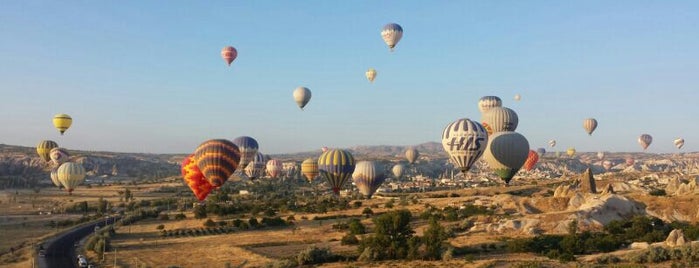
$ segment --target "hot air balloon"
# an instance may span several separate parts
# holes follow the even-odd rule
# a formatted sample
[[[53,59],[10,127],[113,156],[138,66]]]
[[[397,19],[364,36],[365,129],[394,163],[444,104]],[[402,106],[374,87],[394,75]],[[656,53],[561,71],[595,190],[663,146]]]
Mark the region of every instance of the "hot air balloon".
[[[58,178],[58,167],[55,167],[51,169],[50,176],[51,180],[55,186],[60,188],[62,185]]]
[[[606,161],[603,161],[602,165],[606,171],[609,171],[613,166],[613,162],[609,160],[604,160]]]
[[[537,151],[537,155],[538,153],[539,157],[543,157],[544,156],[546,152],[545,148],[538,148]]]
[[[57,167],[58,167],[69,160],[69,154],[67,150],[63,148],[58,147],[51,149],[51,150],[49,154],[51,160],[53,164]]]
[[[500,98],[496,96],[484,96],[479,99],[478,106],[479,111],[483,114],[484,113],[495,107],[502,107],[502,102]]]
[[[403,33],[403,30],[401,26],[395,23],[389,23],[384,26],[381,32],[381,35],[383,39],[389,48],[391,52],[394,51],[395,47],[402,37]]]
[[[65,114],[56,114],[53,118],[53,123],[55,128],[59,130],[62,136],[66,130],[72,125],[72,119],[69,115]]]
[[[214,188],[218,188],[234,173],[238,166],[241,154],[239,149],[233,142],[223,139],[211,139],[213,140],[208,140],[199,145],[195,152],[194,157],[199,168],[206,179]]]
[[[628,156],[625,160],[625,163],[629,166],[633,165],[635,161],[633,158],[629,157]]]
[[[329,148],[325,146],[324,145],[321,149],[323,153],[328,151]]]
[[[378,164],[372,161],[358,161],[356,165],[355,169],[352,175],[353,180],[359,191],[361,193],[368,198],[370,198],[384,181],[385,179],[385,175],[383,172],[383,168]]]
[[[677,149],[681,149],[683,146],[685,142],[683,138],[678,138],[674,140],[673,143],[676,147]]]
[[[56,142],[49,140],[44,140],[39,143],[36,148],[38,154],[43,160],[47,162],[51,160],[50,157],[50,151],[53,149],[58,147],[58,145]]]
[[[484,158],[490,169],[508,184],[509,182],[524,164],[528,157],[529,153],[529,144],[526,138],[517,132],[507,131],[495,133],[494,135],[490,136],[484,154]]]
[[[327,180],[335,194],[339,194],[339,192],[351,176],[355,168],[355,161],[351,153],[347,151],[339,149],[332,149],[321,155],[318,160],[318,166],[320,174],[323,177]]]
[[[227,63],[229,67],[233,61],[237,58],[237,51],[234,47],[230,46],[225,46],[221,51],[221,56],[226,63]]]
[[[554,140],[550,140],[549,142],[549,146],[553,148],[554,147],[556,146],[556,141]]]
[[[508,108],[504,107],[493,107],[487,112],[482,115],[482,121],[489,126],[492,131],[487,134],[492,134],[504,131],[515,131],[518,125],[518,117],[516,113],[512,110]]]
[[[301,165],[301,171],[304,176],[309,182],[310,183],[319,175],[318,164],[316,160],[312,158],[307,158],[309,159],[304,160]]]
[[[83,182],[86,174],[86,172],[82,165],[77,163],[71,162],[67,162],[58,167],[57,173],[58,179],[67,191],[71,194],[74,189]]]
[[[242,136],[235,138],[232,142],[237,146],[240,151],[241,156],[240,157],[239,166],[243,167],[247,167],[247,163],[248,165],[258,153],[259,147],[258,142],[254,138],[247,136]],[[265,162],[261,162],[264,164]]]
[[[597,127],[598,124],[596,119],[592,118],[588,118],[583,121],[583,126],[586,131],[589,135],[593,135],[592,134]]]
[[[532,150],[530,150],[527,158],[525,161],[524,166],[526,171],[531,171],[538,161],[539,160],[539,156],[538,153]]]
[[[410,164],[414,164],[418,158],[419,157],[419,153],[418,150],[413,147],[409,147],[406,151],[405,154],[406,158]]]
[[[257,152],[255,156],[246,166],[243,170],[243,171],[247,177],[248,176],[251,180],[254,180],[261,177],[265,175],[265,168],[266,168],[265,164],[267,160],[265,159],[265,155],[259,152]]]
[[[280,160],[272,159],[274,160],[269,160],[266,165],[267,172],[271,178],[276,178],[280,175],[283,170],[283,165],[281,161]]]
[[[199,201],[203,201],[213,189],[213,187],[206,179],[194,160],[194,154],[192,154],[187,157],[183,160],[181,167],[181,171],[183,178],[185,182],[189,187],[195,196]]]
[[[642,146],[643,150],[646,150],[648,147],[652,142],[652,136],[651,136],[648,134],[642,134],[638,139],[639,144]]]
[[[569,157],[573,157],[575,155],[576,151],[576,149],[572,147],[571,147],[567,149],[566,153]]]
[[[521,95],[519,94],[515,94],[514,98],[512,98],[516,101],[520,101],[521,99]]]
[[[400,180],[404,172],[405,168],[402,164],[397,164],[393,166],[392,171],[393,174],[396,179],[396,180]]]
[[[369,68],[365,73],[367,79],[368,79],[372,84],[377,74],[376,70],[373,68]]]
[[[304,87],[299,87],[294,90],[293,95],[295,101],[299,107],[303,110],[303,109],[307,104],[311,98],[311,92],[308,88]]]
[[[443,131],[442,140],[443,149],[449,154],[451,162],[465,174],[481,156],[486,148],[488,141],[488,134],[481,124],[466,118],[462,118],[447,125]]]
[[[605,155],[605,153],[601,151],[599,151],[596,156],[598,156],[596,157],[600,160],[604,159]]]

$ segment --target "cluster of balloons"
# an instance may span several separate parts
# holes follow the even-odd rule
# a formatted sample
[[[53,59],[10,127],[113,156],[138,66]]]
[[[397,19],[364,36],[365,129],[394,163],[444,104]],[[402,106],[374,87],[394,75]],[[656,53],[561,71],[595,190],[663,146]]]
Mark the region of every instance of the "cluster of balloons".
[[[64,187],[70,195],[77,186],[84,182],[86,171],[82,165],[78,163],[70,162],[70,153],[64,148],[59,147],[55,141],[49,140],[40,141],[36,148],[37,153],[41,159],[51,164],[50,178],[54,185],[58,187]],[[54,126],[62,136],[72,126],[72,117],[66,114],[56,114],[52,120]]]

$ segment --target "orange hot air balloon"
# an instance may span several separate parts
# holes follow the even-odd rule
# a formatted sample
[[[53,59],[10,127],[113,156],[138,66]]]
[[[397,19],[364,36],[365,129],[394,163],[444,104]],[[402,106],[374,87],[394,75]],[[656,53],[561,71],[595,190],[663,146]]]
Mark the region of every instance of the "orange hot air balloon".
[[[208,195],[212,191],[213,187],[205,178],[196,163],[193,159],[194,155],[192,154],[185,158],[182,164],[181,169],[182,175],[184,180],[199,201],[203,201]]]
[[[237,51],[234,47],[230,46],[225,46],[221,51],[221,56],[228,65],[230,66],[233,61],[237,58]]]
[[[215,188],[219,187],[228,180],[228,178],[237,170],[241,154],[238,146],[230,141],[223,139],[213,139],[204,142],[196,149],[194,159],[207,181]]]
[[[530,171],[531,171],[538,161],[539,160],[539,156],[537,152],[533,150],[530,150],[527,158],[524,164],[525,170]]]

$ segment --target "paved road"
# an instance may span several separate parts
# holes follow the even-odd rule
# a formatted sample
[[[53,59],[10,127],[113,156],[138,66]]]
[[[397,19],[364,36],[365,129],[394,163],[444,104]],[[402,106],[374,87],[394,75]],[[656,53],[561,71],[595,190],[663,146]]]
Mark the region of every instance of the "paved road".
[[[37,257],[37,263],[39,268],[72,268],[77,267],[77,263],[74,245],[85,237],[95,232],[95,225],[104,226],[104,221],[100,221],[93,223],[82,225],[67,231],[47,241],[43,244],[46,253],[46,257]]]

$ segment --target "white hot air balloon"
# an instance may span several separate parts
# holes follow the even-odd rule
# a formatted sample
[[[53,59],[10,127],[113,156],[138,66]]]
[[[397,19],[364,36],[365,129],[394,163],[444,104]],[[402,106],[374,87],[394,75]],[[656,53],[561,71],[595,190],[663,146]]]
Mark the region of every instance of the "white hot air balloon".
[[[556,142],[555,140],[551,140],[548,142],[550,147],[552,147],[552,148],[556,146]]]
[[[307,105],[311,98],[311,92],[308,88],[304,87],[299,87],[295,89],[293,93],[293,97],[298,106],[303,110],[306,105]]]
[[[373,68],[369,68],[365,73],[367,79],[372,83],[373,83],[376,77],[377,73],[375,69]]]
[[[72,162],[66,162],[59,167],[57,171],[57,175],[60,182],[69,193],[70,195],[74,189],[83,182],[86,175],[86,172],[83,166],[80,164]]]
[[[673,143],[676,147],[677,149],[681,149],[683,146],[685,142],[686,141],[682,138],[678,138],[674,140]]]
[[[394,176],[397,180],[400,180],[404,172],[405,168],[402,164],[397,164],[393,166],[392,171],[392,172]]]
[[[485,96],[480,98],[478,104],[478,108],[481,114],[482,114],[488,111],[492,108],[497,107],[502,107],[502,102],[500,98],[496,96]]]
[[[462,118],[449,124],[444,128],[442,136],[442,144],[444,149],[449,155],[452,162],[465,174],[472,166],[483,154],[488,142],[488,135],[484,127],[479,123],[466,118]]]
[[[599,160],[600,160],[604,159],[605,155],[605,153],[601,151],[596,154],[598,155],[596,155]]]
[[[494,107],[482,115],[482,123],[489,135],[500,132],[505,131],[515,131],[518,125],[518,115],[511,109],[504,107]]]
[[[355,169],[352,175],[353,180],[355,184],[361,193],[368,198],[370,198],[384,181],[385,179],[385,175],[383,172],[383,168],[378,164],[372,161],[360,161],[356,163]]]
[[[520,101],[521,99],[521,95],[520,94],[516,94],[514,97],[515,102],[516,101]]]
[[[405,152],[406,158],[410,164],[414,164],[418,158],[419,156],[419,151],[413,147],[409,147]]]

